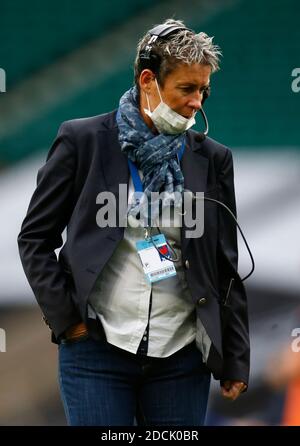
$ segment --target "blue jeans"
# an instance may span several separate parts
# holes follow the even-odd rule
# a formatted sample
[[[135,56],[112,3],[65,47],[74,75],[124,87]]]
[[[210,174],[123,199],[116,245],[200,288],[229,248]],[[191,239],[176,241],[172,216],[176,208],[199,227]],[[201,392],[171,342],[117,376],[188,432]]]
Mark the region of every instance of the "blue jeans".
[[[133,426],[136,418],[138,425],[157,426],[200,426],[204,424],[210,383],[210,373],[202,360],[202,355],[193,342],[167,358],[153,358],[142,355],[137,355],[127,352],[104,341],[95,341],[87,336],[76,341],[65,341],[59,345],[59,380],[61,395],[68,424],[74,426]]]

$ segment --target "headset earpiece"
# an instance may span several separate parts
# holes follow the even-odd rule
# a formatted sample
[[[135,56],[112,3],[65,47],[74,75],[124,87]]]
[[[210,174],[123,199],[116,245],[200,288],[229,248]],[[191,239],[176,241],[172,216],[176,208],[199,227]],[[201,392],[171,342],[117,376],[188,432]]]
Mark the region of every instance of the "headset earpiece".
[[[155,73],[156,74],[159,68],[161,61],[160,55],[153,53],[153,50],[149,53],[145,51],[144,51],[142,52],[141,52],[139,57],[140,63],[141,71],[145,69],[149,69]]]
[[[150,30],[149,33],[151,36],[145,48],[140,52],[139,57],[140,64],[141,70],[145,69],[149,69],[156,74],[158,72],[161,61],[161,57],[157,53],[153,52],[153,45],[158,38],[162,38],[166,39],[172,34],[180,30],[185,30],[192,31],[185,27],[179,26],[172,24],[166,25],[159,25]]]
[[[208,88],[204,90],[201,105],[202,103],[202,107],[203,105],[206,100],[210,95],[211,91],[210,86]]]

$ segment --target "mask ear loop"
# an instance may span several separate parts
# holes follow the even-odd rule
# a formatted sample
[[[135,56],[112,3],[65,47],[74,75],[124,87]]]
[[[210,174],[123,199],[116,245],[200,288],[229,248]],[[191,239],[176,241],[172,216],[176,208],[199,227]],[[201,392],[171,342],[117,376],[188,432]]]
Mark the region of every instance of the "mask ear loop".
[[[152,113],[150,105],[150,101],[149,98],[148,93],[145,92],[148,108],[149,112]],[[157,88],[160,99],[160,102],[163,102],[160,91],[157,81],[156,77],[155,80],[155,81]]]
[[[150,106],[150,103],[148,93],[145,92],[147,104],[148,105],[148,109],[149,113],[152,113]],[[146,112],[146,109],[145,110]]]
[[[155,81],[157,88],[161,103],[162,102],[163,102],[162,98],[158,84],[156,77],[155,76]]]
[[[148,98],[148,93],[144,93],[146,94],[146,98],[149,112],[152,113],[151,111],[149,97]]]

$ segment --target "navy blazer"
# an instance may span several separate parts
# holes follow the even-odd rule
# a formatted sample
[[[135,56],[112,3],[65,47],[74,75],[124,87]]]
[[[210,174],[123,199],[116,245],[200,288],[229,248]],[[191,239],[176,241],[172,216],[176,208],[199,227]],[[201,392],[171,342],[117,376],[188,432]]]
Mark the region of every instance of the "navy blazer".
[[[64,122],[60,127],[56,138],[48,154],[46,162],[38,171],[36,188],[34,192],[18,238],[19,250],[24,270],[47,323],[52,331],[52,342],[59,342],[59,337],[68,327],[83,320],[88,326],[90,334],[95,339],[106,338],[99,320],[93,321],[87,317],[87,299],[96,279],[123,237],[124,228],[99,228],[96,222],[96,214],[100,207],[95,200],[99,192],[112,191],[118,200],[119,184],[128,184],[129,174],[127,159],[120,149],[116,119],[116,111],[107,114]],[[181,240],[182,258],[188,284],[197,312],[212,342],[207,364],[216,379],[227,379],[248,382],[249,368],[249,346],[247,300],[243,284],[237,272],[238,251],[237,246],[237,233],[234,221],[224,209],[213,202],[205,201],[204,216],[204,234],[199,238],[186,238],[184,224],[181,230]],[[236,214],[232,155],[228,148],[208,137],[202,140],[194,130],[188,130],[185,150],[181,160],[185,188],[193,192],[204,192],[205,196],[219,200],[225,204]],[[67,239],[57,259],[55,250],[63,245],[62,232],[67,226]]]

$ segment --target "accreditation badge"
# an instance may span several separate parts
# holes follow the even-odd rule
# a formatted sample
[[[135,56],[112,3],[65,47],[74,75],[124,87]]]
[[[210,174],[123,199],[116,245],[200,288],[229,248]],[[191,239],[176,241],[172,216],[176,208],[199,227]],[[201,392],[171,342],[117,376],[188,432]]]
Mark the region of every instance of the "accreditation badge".
[[[141,260],[144,271],[147,278],[149,282],[153,283],[170,277],[176,275],[176,270],[172,261],[165,258],[166,257],[171,257],[167,243],[164,234],[158,234],[144,240],[140,240],[136,242],[136,247]]]

